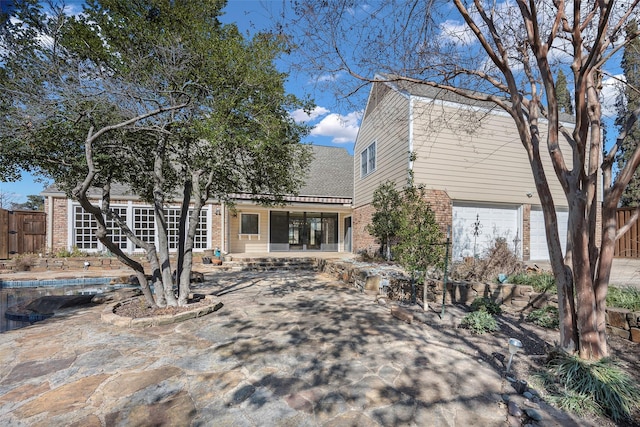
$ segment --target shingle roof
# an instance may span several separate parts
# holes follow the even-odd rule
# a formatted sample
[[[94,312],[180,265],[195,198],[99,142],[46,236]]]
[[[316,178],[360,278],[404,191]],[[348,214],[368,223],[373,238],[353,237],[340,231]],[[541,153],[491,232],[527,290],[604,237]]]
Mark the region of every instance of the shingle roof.
[[[349,154],[345,148],[339,147],[335,147],[311,145],[314,157],[311,163],[307,180],[299,192],[300,196],[317,196],[351,198],[353,197],[353,156]]]
[[[353,156],[344,148],[312,145],[313,156],[306,182],[299,191],[299,196],[339,198],[353,198]],[[127,186],[114,182],[111,189],[112,198],[120,197],[135,198],[135,196]],[[45,189],[41,195],[59,195],[63,193],[53,184]],[[95,197],[100,197],[100,189],[91,189],[89,194]]]

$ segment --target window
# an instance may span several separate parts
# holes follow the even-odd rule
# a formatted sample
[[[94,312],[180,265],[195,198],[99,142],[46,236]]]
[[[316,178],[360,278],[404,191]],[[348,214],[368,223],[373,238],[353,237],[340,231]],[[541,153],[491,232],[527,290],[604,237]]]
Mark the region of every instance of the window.
[[[106,224],[108,231],[110,237],[114,244],[118,246],[122,250],[126,251],[128,246],[128,239],[125,234],[119,226],[117,226],[115,221],[106,218]],[[127,207],[112,207],[111,210],[116,214],[124,221],[126,222],[127,216]]]
[[[259,234],[259,214],[249,214],[241,213],[240,220],[240,234],[251,234],[255,235]]]
[[[111,208],[124,222],[130,226],[136,236],[145,242],[155,244],[157,235],[154,210],[149,206],[136,205],[129,209],[125,206],[115,206]],[[72,208],[73,214],[68,226],[72,227],[71,244],[82,250],[96,251],[106,249],[96,238],[97,223],[91,214],[85,212],[81,206],[74,204]],[[194,249],[206,249],[211,239],[211,229],[208,225],[208,218],[211,211],[210,207],[205,207],[200,212],[199,221],[193,241]],[[178,250],[179,238],[178,232],[180,209],[175,207],[170,207],[164,211],[167,222],[167,236],[170,251]],[[131,243],[118,225],[112,220],[106,218],[106,225],[109,236],[114,244],[124,251],[130,253],[142,249]],[[190,209],[189,214],[193,213]]]
[[[74,206],[74,220],[75,218],[74,230],[73,245],[82,250],[90,250],[98,248],[98,240],[96,236],[97,224],[93,216],[83,210],[81,206]]]
[[[135,235],[143,241],[147,243],[155,244],[155,218],[153,208],[141,207],[134,207],[133,212],[133,227]]]
[[[374,142],[361,152],[361,177],[364,177],[371,173],[375,171],[376,167],[376,143]]]

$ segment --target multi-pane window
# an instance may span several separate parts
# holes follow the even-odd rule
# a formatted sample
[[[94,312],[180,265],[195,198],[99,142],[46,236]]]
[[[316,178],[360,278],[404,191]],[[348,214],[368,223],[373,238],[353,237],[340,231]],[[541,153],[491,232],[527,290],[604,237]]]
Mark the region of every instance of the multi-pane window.
[[[133,227],[135,235],[143,241],[147,243],[155,243],[155,221],[153,208],[141,207],[134,207],[133,212]]]
[[[156,243],[156,234],[155,217],[153,208],[148,206],[135,206],[131,209],[122,206],[110,208],[126,223],[131,227],[135,235],[146,243]],[[96,237],[97,224],[92,215],[85,212],[81,206],[73,205],[73,244],[82,250],[100,250],[102,246]],[[169,246],[169,250],[177,250],[179,241],[179,218],[181,210],[177,208],[170,208],[165,211]],[[195,249],[205,249],[209,247],[210,235],[207,221],[210,210],[205,208],[201,210],[193,244]],[[125,252],[135,246],[129,244],[127,237],[115,221],[106,219],[106,224],[111,240]],[[136,245],[134,249],[142,249]],[[193,211],[189,211],[190,216]]]
[[[240,234],[252,234],[256,235],[259,234],[259,214],[253,214],[241,213],[240,224]]]
[[[97,249],[98,245],[98,241],[96,236],[97,224],[92,214],[90,214],[84,211],[81,206],[74,206],[74,230],[73,245],[82,250],[86,250]]]
[[[173,208],[165,211],[166,218],[169,249],[173,250],[178,249],[179,241],[179,227],[180,215],[181,209]],[[204,209],[200,211],[199,221],[194,238],[193,245],[194,249],[205,249],[207,246],[207,210]],[[188,213],[190,219],[193,212],[191,209]],[[189,222],[187,221],[187,227],[189,227]]]
[[[208,211],[204,209],[200,211],[200,215],[197,229],[194,238],[193,246],[194,244],[194,249],[207,249],[207,215]]]
[[[128,244],[128,240],[121,228],[117,225],[115,221],[107,219],[106,224],[111,241],[121,249],[126,251]],[[127,207],[112,207],[111,210],[116,214],[124,221],[126,222],[127,214]]]
[[[374,142],[361,152],[361,177],[364,177],[376,170],[376,143]]]
[[[169,249],[177,249],[179,242],[179,233],[180,209],[165,209],[165,214],[167,225],[167,237],[168,241]]]

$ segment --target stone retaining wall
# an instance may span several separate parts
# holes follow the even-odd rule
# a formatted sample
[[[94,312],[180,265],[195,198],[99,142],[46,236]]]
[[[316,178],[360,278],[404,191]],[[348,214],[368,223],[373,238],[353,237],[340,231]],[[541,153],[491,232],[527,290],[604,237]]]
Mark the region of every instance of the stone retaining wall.
[[[361,292],[370,291],[385,293],[390,299],[400,301],[410,301],[412,293],[411,279],[402,269],[392,266],[375,265],[329,260],[320,260],[318,264],[319,271],[329,274],[348,284],[352,285]],[[472,283],[468,282],[460,282],[454,283],[448,282],[445,303],[470,304],[478,297],[488,297],[496,302],[516,310],[527,311],[544,307],[549,305],[558,306],[557,295],[534,292],[532,286],[525,285]],[[607,308],[607,333],[640,343],[640,313],[618,308]],[[427,302],[441,303],[444,291],[442,280],[427,279]],[[423,285],[415,285],[416,298],[421,301],[423,297]]]

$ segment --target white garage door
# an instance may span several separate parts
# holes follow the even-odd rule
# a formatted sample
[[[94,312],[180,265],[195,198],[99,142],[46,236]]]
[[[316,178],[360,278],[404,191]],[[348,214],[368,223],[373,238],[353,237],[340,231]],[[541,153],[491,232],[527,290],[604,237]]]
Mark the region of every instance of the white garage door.
[[[549,260],[549,256],[543,215],[541,208],[532,207],[530,219],[530,260]],[[558,227],[561,246],[564,254],[566,249],[566,244],[568,217],[568,212],[564,211],[557,211]]]
[[[521,238],[522,234],[520,229],[521,219],[519,208],[512,206],[486,205],[478,205],[454,203],[453,212],[453,228],[452,232],[453,242],[453,258],[458,261],[464,257],[482,256],[494,243],[497,238],[504,238],[512,249],[521,257]]]

